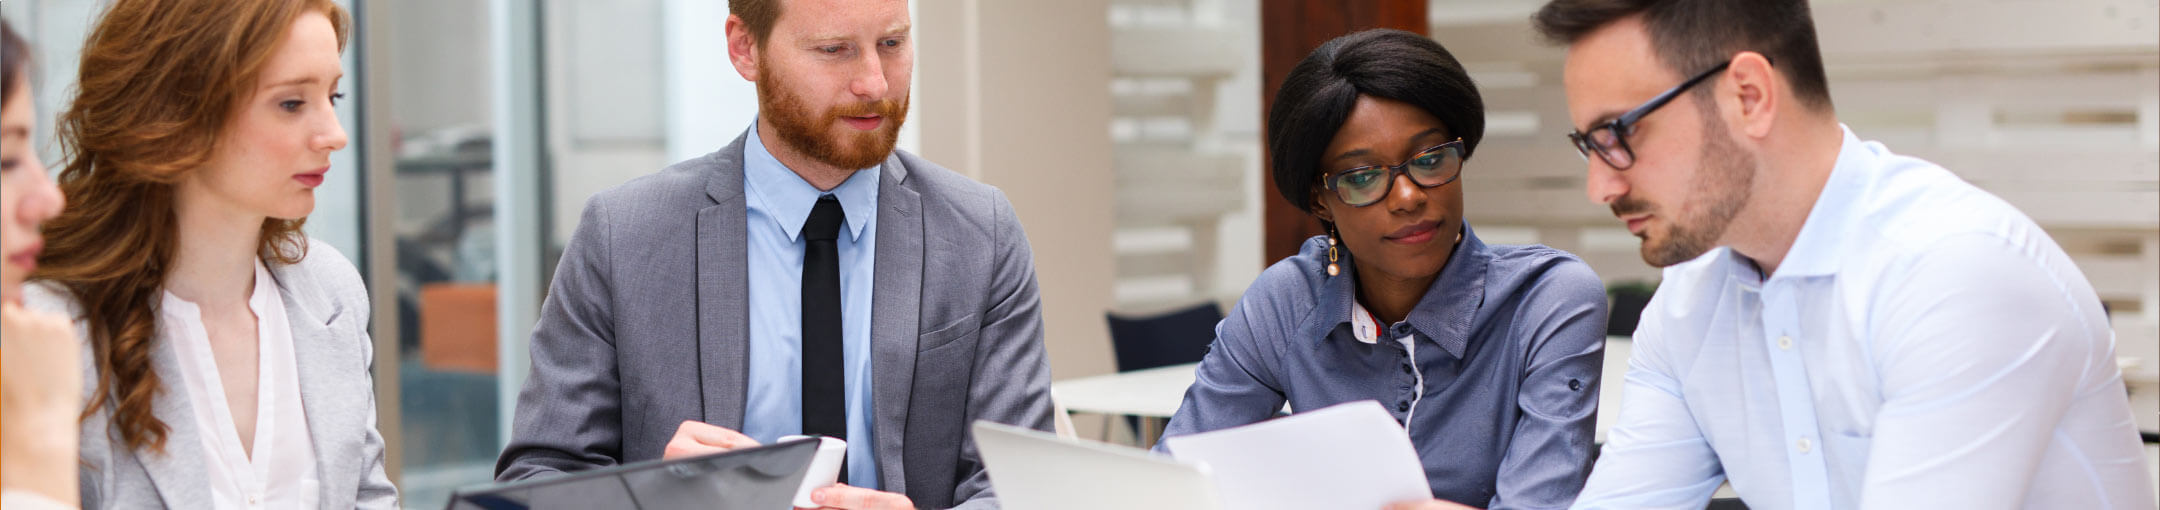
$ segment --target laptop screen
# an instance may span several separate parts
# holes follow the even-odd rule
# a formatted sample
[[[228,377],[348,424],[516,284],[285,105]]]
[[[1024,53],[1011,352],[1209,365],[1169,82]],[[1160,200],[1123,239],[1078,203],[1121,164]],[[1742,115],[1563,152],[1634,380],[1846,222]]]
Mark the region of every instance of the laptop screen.
[[[683,459],[646,461],[556,477],[461,489],[447,503],[446,510],[537,510],[611,508],[632,509],[766,509],[789,508],[819,443],[811,438],[798,440]]]

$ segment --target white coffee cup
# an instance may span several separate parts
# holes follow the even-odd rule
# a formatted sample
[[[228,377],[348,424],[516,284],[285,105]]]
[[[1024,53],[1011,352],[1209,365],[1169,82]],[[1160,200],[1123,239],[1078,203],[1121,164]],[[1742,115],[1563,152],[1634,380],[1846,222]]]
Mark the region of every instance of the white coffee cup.
[[[793,502],[794,506],[801,508],[816,508],[821,507],[810,498],[815,490],[834,485],[837,481],[845,456],[847,448],[845,440],[831,437],[820,437],[820,442],[814,457],[808,468],[799,490]],[[812,436],[790,435],[779,438],[780,443]]]

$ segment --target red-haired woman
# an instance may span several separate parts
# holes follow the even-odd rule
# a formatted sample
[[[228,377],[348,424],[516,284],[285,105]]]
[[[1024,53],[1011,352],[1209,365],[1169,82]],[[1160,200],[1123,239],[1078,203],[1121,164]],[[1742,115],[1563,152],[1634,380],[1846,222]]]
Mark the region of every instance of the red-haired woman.
[[[83,505],[87,508],[199,507],[230,508],[394,508],[397,493],[385,477],[383,444],[375,425],[366,289],[352,264],[332,248],[308,239],[299,230],[329,169],[329,155],[348,143],[334,111],[348,17],[330,0],[116,0],[105,12],[83,46],[76,97],[59,124],[64,162],[59,184],[73,206],[51,221],[26,303],[75,316],[90,347],[93,391],[81,430]]]

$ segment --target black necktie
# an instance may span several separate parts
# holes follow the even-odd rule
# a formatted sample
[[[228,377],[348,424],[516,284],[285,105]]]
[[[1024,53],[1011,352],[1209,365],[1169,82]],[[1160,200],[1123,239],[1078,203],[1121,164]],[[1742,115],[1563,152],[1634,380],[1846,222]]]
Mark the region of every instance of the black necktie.
[[[847,434],[839,263],[835,240],[846,216],[839,201],[830,194],[819,198],[801,232],[806,244],[802,268],[801,313],[802,360],[801,367],[803,434],[822,435],[845,439]],[[843,463],[839,481],[846,482],[846,470]]]

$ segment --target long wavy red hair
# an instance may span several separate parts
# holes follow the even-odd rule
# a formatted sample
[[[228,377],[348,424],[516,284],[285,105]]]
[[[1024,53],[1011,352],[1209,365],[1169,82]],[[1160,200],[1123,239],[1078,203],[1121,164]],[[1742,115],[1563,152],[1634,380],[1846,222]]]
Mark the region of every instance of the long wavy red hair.
[[[75,98],[56,126],[64,160],[58,183],[71,206],[43,227],[47,244],[32,278],[56,283],[75,296],[87,325],[97,370],[97,391],[83,413],[86,420],[103,406],[112,406],[111,425],[127,448],[162,451],[171,427],[152,414],[154,400],[164,391],[160,375],[151,368],[161,289],[177,249],[179,234],[174,211],[175,182],[210,160],[237,108],[251,98],[263,66],[298,17],[320,12],[330,18],[342,51],[349,21],[345,12],[329,0],[117,0],[108,8],[83,45]],[[305,256],[304,220],[271,219],[262,226],[259,253],[266,260],[291,265]]]

